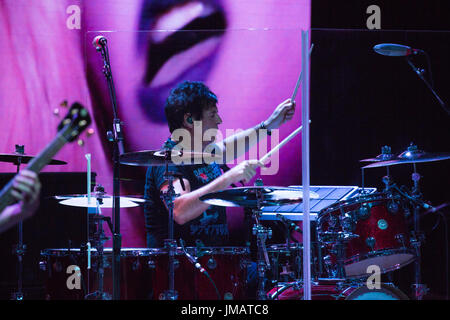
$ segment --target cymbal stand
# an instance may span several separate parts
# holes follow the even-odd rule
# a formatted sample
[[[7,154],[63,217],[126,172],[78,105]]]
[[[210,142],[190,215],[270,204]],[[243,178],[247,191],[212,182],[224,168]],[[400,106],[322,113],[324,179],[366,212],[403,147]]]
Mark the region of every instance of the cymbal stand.
[[[266,300],[267,296],[265,290],[265,273],[267,269],[270,269],[270,263],[265,243],[267,239],[272,237],[272,229],[265,227],[260,223],[261,209],[261,205],[263,198],[263,194],[261,189],[256,190],[257,207],[253,211],[253,216],[255,223],[252,230],[254,235],[256,235],[257,239],[257,261],[258,279],[258,283],[257,296],[258,300]]]
[[[96,267],[97,271],[97,284],[98,286],[97,291],[87,294],[85,297],[86,300],[92,299],[93,300],[111,300],[111,295],[105,292],[103,287],[104,281],[105,258],[104,255],[104,244],[109,238],[105,236],[103,229],[103,221],[106,221],[111,231],[113,231],[113,226],[110,217],[106,217],[101,215],[100,206],[103,202],[101,197],[96,198],[97,208],[97,212],[91,218],[93,223],[95,227],[95,231],[91,240],[90,241],[97,250],[97,263]]]
[[[175,192],[173,184],[175,178],[179,178],[183,191],[185,188],[181,174],[175,172],[169,171],[168,164],[171,157],[172,148],[166,142],[165,149],[165,172],[164,176],[169,185],[167,191],[162,193],[161,197],[168,209],[169,214],[168,221],[168,239],[164,239],[164,246],[168,251],[168,263],[169,267],[168,282],[168,290],[164,291],[160,298],[162,300],[178,300],[178,294],[175,288],[174,280],[175,258],[177,244],[174,238],[174,221],[173,217],[174,203],[175,198],[180,195]]]
[[[411,196],[414,202],[414,234],[411,243],[415,250],[416,256],[415,265],[415,283],[413,284],[414,296],[417,300],[422,300],[423,296],[429,291],[426,285],[421,283],[421,252],[420,250],[421,244],[424,240],[424,234],[420,230],[420,210],[422,206],[418,204],[423,202],[421,199],[422,196],[420,192],[419,183],[421,177],[417,170],[416,165],[414,162],[413,165],[414,171],[412,175],[412,179],[414,184]]]
[[[21,220],[18,224],[18,243],[13,247],[13,252],[17,257],[17,274],[18,280],[17,278],[18,283],[17,290],[11,294],[11,300],[23,300],[24,296],[23,291],[23,259],[26,250],[26,246],[23,242],[23,223]],[[19,156],[15,164],[17,167],[17,173],[19,173],[21,164],[21,159],[20,155],[24,155],[24,145],[15,145],[15,153]]]

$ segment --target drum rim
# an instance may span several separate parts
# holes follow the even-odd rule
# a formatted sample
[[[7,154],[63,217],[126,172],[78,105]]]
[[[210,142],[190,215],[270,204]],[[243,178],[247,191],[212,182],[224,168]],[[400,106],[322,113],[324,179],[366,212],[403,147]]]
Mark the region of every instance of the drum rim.
[[[389,199],[388,194],[389,193],[383,192],[377,192],[375,193],[374,193],[362,196],[358,196],[353,198],[348,199],[339,201],[330,205],[325,208],[324,208],[318,212],[317,219],[318,225],[321,223],[321,219],[326,216],[331,212],[333,212],[339,209],[340,207],[345,206],[356,204],[358,203],[369,202],[368,198],[370,201],[388,199]]]
[[[230,255],[249,254],[251,250],[247,247],[240,247],[228,246],[226,247],[203,247],[199,248],[195,247],[186,247],[186,252],[198,252],[204,255],[212,255],[219,254]],[[154,256],[160,254],[167,254],[168,252],[166,248],[121,248],[121,257],[137,257]],[[42,249],[40,255],[46,257],[54,256],[58,257],[67,256],[72,254],[81,255],[81,248],[45,248],[47,249]],[[112,253],[112,248],[104,248],[104,255],[110,256]],[[177,255],[184,255],[182,248],[178,247],[175,253]],[[98,253],[96,248],[91,248],[91,256],[97,256]]]
[[[397,270],[415,261],[416,259],[416,255],[413,248],[390,248],[388,249],[384,249],[370,252],[362,254],[357,254],[345,260],[344,264],[346,266],[372,258],[384,256],[388,256],[398,254],[411,254],[413,258],[411,258],[405,262],[400,264],[396,264],[390,267],[380,268],[382,274],[393,271]],[[367,273],[364,274],[348,276],[346,277],[350,279],[355,278],[360,278],[367,277]]]
[[[355,300],[353,298],[358,296],[361,291],[374,292],[374,290],[370,290],[367,286],[362,283],[354,284],[348,283],[346,279],[340,279],[324,278],[321,280],[326,279],[333,280],[337,290],[339,291],[339,294],[333,297],[337,300],[344,297],[344,300]],[[272,300],[276,300],[283,292],[293,287],[298,286],[303,287],[303,281],[294,281],[292,282],[284,282],[278,284],[267,293],[268,298]],[[401,300],[411,300],[408,296],[392,283],[386,282],[379,284],[384,293],[386,291],[392,294]],[[333,285],[321,284],[318,281],[315,285],[325,287],[329,287]],[[271,290],[275,290],[276,291],[270,294]],[[338,287],[340,284],[342,287],[340,290]]]
[[[408,296],[392,283],[380,283],[380,288],[386,291],[394,293],[396,296],[400,298],[400,300],[411,300]],[[349,288],[354,288],[354,289],[349,295],[345,297],[345,300],[356,300],[354,299],[349,299],[354,297],[357,296],[358,291],[369,292],[376,292],[380,290],[378,289],[370,289],[365,285],[358,285],[360,286],[347,288],[345,291],[351,289]]]

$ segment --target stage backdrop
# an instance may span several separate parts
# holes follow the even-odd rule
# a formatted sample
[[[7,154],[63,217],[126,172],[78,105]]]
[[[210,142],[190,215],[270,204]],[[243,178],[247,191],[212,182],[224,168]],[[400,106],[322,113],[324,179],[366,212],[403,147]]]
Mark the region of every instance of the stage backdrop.
[[[162,109],[164,101],[170,89],[182,80],[202,80],[218,95],[219,111],[224,123],[219,127],[225,135],[226,129],[245,129],[266,119],[280,102],[290,97],[301,68],[301,31],[310,27],[310,0],[204,0],[194,1],[132,0],[128,1],[78,0],[31,1],[27,0],[5,0],[0,3],[0,84],[1,128],[0,153],[12,153],[16,144],[25,145],[25,153],[32,155],[37,154],[55,135],[57,126],[71,104],[77,100],[87,107],[94,119],[89,133],[83,133],[79,141],[66,146],[55,158],[67,161],[66,166],[48,166],[44,171],[86,171],[85,153],[92,154],[92,171],[97,172],[97,182],[103,185],[108,193],[112,193],[111,145],[106,138],[106,131],[111,129],[112,109],[105,78],[102,72],[102,58],[92,45],[94,36],[104,35],[107,39],[118,103],[118,116],[123,122],[125,152],[158,149],[169,135]],[[301,139],[300,135],[282,149],[276,174],[263,176],[264,184],[286,186],[301,183]],[[121,211],[123,247],[144,247],[145,243],[142,208]],[[143,195],[145,168],[122,167],[122,194]],[[279,131],[280,141],[301,124],[300,93],[297,97],[297,112],[293,120]],[[229,211],[229,219],[232,236],[239,238],[242,227],[242,211]],[[0,171],[13,172],[16,168],[9,164],[0,164]],[[103,210],[103,214],[110,215],[110,210]],[[54,214],[65,214],[62,206],[61,211]]]

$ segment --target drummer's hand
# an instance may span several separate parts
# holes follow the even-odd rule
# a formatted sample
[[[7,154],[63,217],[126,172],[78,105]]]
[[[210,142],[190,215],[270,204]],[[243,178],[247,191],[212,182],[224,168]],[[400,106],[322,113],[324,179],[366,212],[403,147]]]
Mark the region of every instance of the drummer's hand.
[[[288,121],[292,119],[295,112],[295,106],[296,104],[294,100],[292,103],[291,99],[286,99],[286,100],[279,104],[272,114],[265,122],[265,124],[266,128],[271,130],[279,128],[281,125]]]
[[[247,184],[256,174],[256,167],[264,167],[264,164],[257,160],[247,160],[242,162],[224,174],[224,175],[228,180],[229,184],[237,183],[241,181]]]
[[[18,214],[24,219],[34,214],[39,206],[39,197],[41,186],[41,184],[38,178],[38,175],[32,171],[26,170],[22,170],[14,179],[13,183],[13,187],[11,190],[11,194],[18,202],[19,210]]]

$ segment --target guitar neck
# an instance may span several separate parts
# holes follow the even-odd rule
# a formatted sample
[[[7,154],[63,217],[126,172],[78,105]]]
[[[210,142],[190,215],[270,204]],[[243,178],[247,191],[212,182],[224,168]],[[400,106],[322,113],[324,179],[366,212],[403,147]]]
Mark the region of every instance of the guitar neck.
[[[56,154],[67,142],[66,138],[63,136],[64,132],[59,132],[57,136],[34,158],[29,162],[26,168],[28,170],[38,173],[47,165]],[[13,179],[0,191],[0,213],[8,206],[16,202],[15,198],[11,195],[10,191],[13,185]]]

